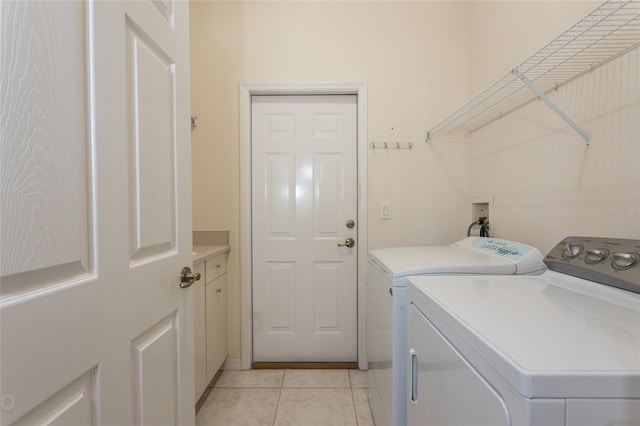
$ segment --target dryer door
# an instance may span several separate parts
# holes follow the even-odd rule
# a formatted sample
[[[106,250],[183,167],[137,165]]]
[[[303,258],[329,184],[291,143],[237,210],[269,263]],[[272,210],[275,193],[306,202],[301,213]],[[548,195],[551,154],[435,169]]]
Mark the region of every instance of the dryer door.
[[[511,420],[503,400],[495,391],[458,352],[418,309],[412,302],[409,308],[409,329],[408,342],[410,350],[409,356],[411,360],[408,367],[409,383],[408,425],[420,425],[457,426],[461,425],[478,426],[511,426]]]

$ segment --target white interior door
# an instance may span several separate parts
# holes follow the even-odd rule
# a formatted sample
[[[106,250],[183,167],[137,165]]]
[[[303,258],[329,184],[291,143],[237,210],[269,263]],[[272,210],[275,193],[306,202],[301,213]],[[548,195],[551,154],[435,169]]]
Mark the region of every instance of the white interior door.
[[[327,96],[252,96],[252,196],[253,362],[355,362],[357,358],[357,251],[355,247],[338,246],[349,238],[357,240],[357,121],[356,95]],[[347,226],[347,220],[354,220],[354,227]]]
[[[188,3],[168,0],[123,2],[35,1],[0,1],[0,38],[1,236],[0,287],[1,349],[0,395],[2,424],[103,425],[186,425],[194,423],[193,357],[191,289],[179,289],[181,267],[191,264],[191,220],[189,122]]]

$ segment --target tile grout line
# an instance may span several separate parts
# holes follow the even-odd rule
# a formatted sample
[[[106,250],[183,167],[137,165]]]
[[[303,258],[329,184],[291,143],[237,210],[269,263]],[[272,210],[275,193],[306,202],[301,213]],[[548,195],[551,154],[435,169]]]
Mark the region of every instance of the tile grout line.
[[[275,426],[279,408],[280,408],[280,403],[282,395],[282,391],[284,383],[286,373],[286,369],[283,373],[281,383],[280,383],[278,399],[273,419],[272,426]]]
[[[351,388],[350,391],[352,405],[352,409],[356,426],[358,425],[358,419],[355,401],[355,398],[353,394],[353,388]]]
[[[278,413],[278,411],[280,407],[280,402],[282,394],[282,386],[279,390],[278,400],[276,406],[273,419],[272,426],[275,426],[276,421]]]

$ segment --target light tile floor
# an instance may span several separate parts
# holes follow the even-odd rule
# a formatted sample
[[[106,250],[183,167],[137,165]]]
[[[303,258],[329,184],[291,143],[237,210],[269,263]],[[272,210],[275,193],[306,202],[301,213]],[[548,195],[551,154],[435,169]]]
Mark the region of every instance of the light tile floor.
[[[342,425],[365,426],[374,425],[367,397],[367,373],[359,370],[295,370],[268,370],[224,371],[201,408],[196,418],[198,426],[240,426],[244,425],[295,426],[321,426]]]

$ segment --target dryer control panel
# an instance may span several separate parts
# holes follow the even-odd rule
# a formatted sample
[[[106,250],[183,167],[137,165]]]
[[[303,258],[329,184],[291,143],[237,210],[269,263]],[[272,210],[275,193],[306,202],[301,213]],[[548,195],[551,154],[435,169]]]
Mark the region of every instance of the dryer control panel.
[[[640,294],[640,240],[594,237],[569,236],[565,238],[554,247],[545,258],[544,262],[550,270],[574,276],[630,291]]]
[[[461,247],[477,252],[486,253],[497,257],[514,265],[516,269],[515,274],[538,274],[544,272],[546,268],[543,262],[543,256],[537,248],[513,241],[503,239],[487,237],[467,237],[450,245]]]
[[[533,250],[533,247],[528,246],[512,241],[494,238],[477,238],[473,240],[472,245],[475,249],[511,259],[511,260],[518,261],[524,257]]]

